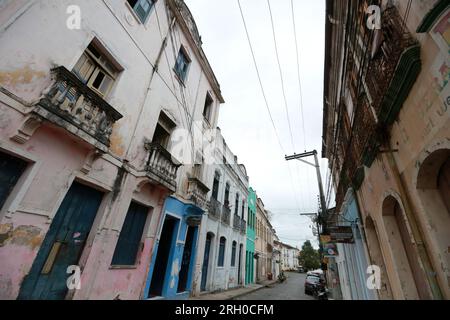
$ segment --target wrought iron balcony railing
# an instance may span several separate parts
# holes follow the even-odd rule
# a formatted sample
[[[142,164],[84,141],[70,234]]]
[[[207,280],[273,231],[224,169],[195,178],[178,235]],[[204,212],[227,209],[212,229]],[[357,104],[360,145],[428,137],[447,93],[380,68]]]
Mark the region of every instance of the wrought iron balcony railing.
[[[176,183],[177,171],[181,164],[173,158],[169,152],[165,148],[159,144],[154,142],[144,144],[148,152],[148,158],[146,166],[147,173],[151,179],[158,182],[168,188],[169,190],[174,191],[176,190]]]
[[[389,116],[393,117],[393,107],[401,105],[415,80],[420,70],[420,49],[418,44],[403,24],[402,19],[395,6],[390,6],[382,13],[381,34],[382,41],[377,52],[369,65],[366,75],[366,82],[372,101],[373,106],[380,121],[386,121]]]
[[[221,209],[222,205],[221,204],[217,199],[213,198],[211,198],[209,202],[208,209],[208,213],[209,217],[219,220],[221,215]]]
[[[43,96],[37,104],[40,108],[36,108],[36,113],[50,121],[91,142],[92,138],[101,143],[100,149],[106,150],[110,144],[110,137],[112,130],[113,124],[123,116],[94,91],[81,81],[71,72],[62,66],[51,69],[51,85],[43,92]]]
[[[202,208],[206,208],[207,202],[207,194],[209,191],[209,189],[202,181],[198,176],[194,174],[193,176],[188,179],[188,198],[192,201],[198,206]]]
[[[230,208],[224,205],[222,207],[221,221],[226,224],[230,225],[230,222],[231,212]]]
[[[240,225],[240,232],[243,234],[247,233],[246,232],[246,225],[247,225],[245,220],[241,218]]]
[[[240,216],[235,214],[233,218],[233,228],[237,230],[240,230],[241,219]]]

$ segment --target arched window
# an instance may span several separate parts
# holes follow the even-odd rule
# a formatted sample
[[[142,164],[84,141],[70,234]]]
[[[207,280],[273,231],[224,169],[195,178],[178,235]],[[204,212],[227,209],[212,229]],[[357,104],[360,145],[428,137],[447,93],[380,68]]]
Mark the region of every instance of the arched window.
[[[233,241],[232,246],[232,251],[231,262],[231,266],[233,267],[235,266],[236,258],[236,248],[237,244],[236,241]]]
[[[397,199],[392,196],[388,196],[383,203],[382,210],[382,214],[384,225],[386,231],[396,267],[405,299],[420,299],[416,284],[419,273],[415,264],[411,264],[414,260],[412,256],[413,252],[413,248],[404,215],[404,213]]]
[[[379,240],[374,222],[370,216],[367,216],[365,224],[365,234],[367,238],[367,244],[369,251],[369,253],[372,263],[380,267],[381,269],[381,286],[378,291],[381,299],[386,300],[392,300],[392,293],[389,281],[387,277],[387,273],[384,260],[381,249]]]
[[[227,181],[225,188],[224,201],[224,205],[228,207],[230,203],[229,204],[229,200],[230,186],[228,182]]]
[[[239,195],[240,194],[236,193],[235,204],[235,215],[238,215],[239,203]]]
[[[219,246],[218,265],[219,267],[223,267],[224,265],[225,250],[226,244],[226,239],[225,237],[221,237],[220,239]]]
[[[219,185],[220,181],[220,173],[217,171],[216,170],[214,177],[212,193],[212,198],[218,200]]]
[[[434,240],[437,245],[437,252],[445,253],[449,250],[450,238],[450,234],[449,230],[450,226],[450,149],[438,149],[427,156],[421,164],[418,174],[417,181],[417,189],[418,199],[421,205],[421,210],[426,217],[429,227],[425,226],[426,229],[430,228],[430,235]],[[450,255],[440,254],[436,263],[442,266],[442,269],[449,270],[450,266]],[[441,280],[443,286],[447,285],[445,275]]]

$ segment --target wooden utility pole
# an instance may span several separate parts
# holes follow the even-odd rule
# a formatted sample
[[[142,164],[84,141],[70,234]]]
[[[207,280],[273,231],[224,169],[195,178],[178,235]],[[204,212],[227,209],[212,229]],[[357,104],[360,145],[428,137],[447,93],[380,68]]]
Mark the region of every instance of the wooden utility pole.
[[[315,167],[316,171],[319,189],[320,205],[321,207],[319,213],[319,219],[321,223],[323,231],[326,230],[326,226],[327,210],[324,192],[323,189],[322,180],[320,172],[320,168],[316,149],[312,151],[299,154],[295,154],[284,158],[288,161],[293,160],[298,160],[314,167]],[[314,156],[315,163],[309,162],[303,159],[304,157]],[[319,235],[320,233],[319,229],[318,231]]]

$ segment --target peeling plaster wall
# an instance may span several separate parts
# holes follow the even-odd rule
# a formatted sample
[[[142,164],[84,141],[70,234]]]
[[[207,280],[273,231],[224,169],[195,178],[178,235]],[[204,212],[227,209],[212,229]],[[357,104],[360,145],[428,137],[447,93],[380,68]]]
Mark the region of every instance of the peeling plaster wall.
[[[30,164],[0,212],[0,299],[16,299],[23,278],[29,271],[42,241],[59,206],[74,179],[103,191],[105,195],[80,261],[82,268],[82,288],[75,292],[69,292],[68,297],[75,299],[141,299],[151,260],[158,225],[161,218],[161,208],[169,191],[144,184],[144,166],[148,154],[144,147],[143,140],[151,140],[161,109],[173,116],[178,128],[189,126],[181,101],[186,101],[186,110],[193,114],[193,121],[203,121],[202,113],[207,90],[211,93],[214,100],[211,127],[215,128],[218,118],[220,99],[213,91],[214,84],[209,80],[189,40],[176,23],[158,64],[158,74],[150,75],[169,27],[165,1],[158,1],[144,26],[139,22],[125,1],[104,0],[100,1],[79,0],[75,2],[67,0],[17,1],[6,0],[0,4],[0,89],[0,149],[26,160]],[[62,128],[44,121],[30,136],[29,140],[19,143],[11,139],[19,130],[50,81],[49,69],[62,65],[70,71],[94,36],[98,39],[123,69],[105,100],[124,116],[114,124],[109,152],[92,157],[93,147]],[[110,263],[129,204],[133,199],[153,208],[143,240],[144,246],[135,269],[110,269]],[[184,85],[179,83],[173,72],[176,56],[182,43],[192,60]],[[66,7],[73,4],[81,6],[82,24],[80,31],[66,29]],[[178,173],[178,196],[187,197],[183,186],[191,169],[181,167]],[[125,159],[128,166],[119,182],[117,178]]]
[[[450,149],[450,107],[449,103],[450,89],[449,83],[450,77],[449,55],[441,36],[433,31],[425,34],[416,34],[415,29],[425,11],[421,8],[419,3],[413,3],[411,9],[412,20],[407,24],[412,34],[416,36],[421,44],[422,70],[400,112],[397,120],[393,125],[391,131],[390,145],[392,149],[399,149],[393,155],[397,164],[404,185],[409,196],[409,200],[401,198],[401,201],[410,201],[414,217],[418,223],[440,287],[443,295],[446,299],[450,298],[450,257],[448,250],[450,243],[450,231],[446,237],[436,238],[436,225],[445,225],[448,231],[450,227],[450,219],[436,220],[432,210],[442,210],[431,202],[424,203],[417,188],[417,176],[419,168],[426,155],[439,148]],[[404,299],[404,293],[400,286],[392,255],[397,253],[391,251],[386,232],[381,216],[382,201],[390,193],[400,194],[399,187],[394,178],[392,169],[386,157],[379,155],[371,167],[366,170],[366,177],[361,188],[358,192],[361,198],[363,221],[369,214],[377,227],[380,245],[394,297],[398,299]],[[407,4],[399,3],[401,10]]]

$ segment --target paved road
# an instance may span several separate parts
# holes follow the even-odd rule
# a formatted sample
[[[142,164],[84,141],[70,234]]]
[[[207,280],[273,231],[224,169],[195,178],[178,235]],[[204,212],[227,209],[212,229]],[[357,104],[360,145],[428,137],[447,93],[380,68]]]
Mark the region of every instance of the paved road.
[[[275,284],[268,288],[264,288],[240,297],[236,298],[236,300],[314,300],[313,296],[304,295],[304,282],[307,274],[301,273],[290,272],[285,274],[289,275],[288,276],[287,280],[282,283]]]

